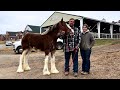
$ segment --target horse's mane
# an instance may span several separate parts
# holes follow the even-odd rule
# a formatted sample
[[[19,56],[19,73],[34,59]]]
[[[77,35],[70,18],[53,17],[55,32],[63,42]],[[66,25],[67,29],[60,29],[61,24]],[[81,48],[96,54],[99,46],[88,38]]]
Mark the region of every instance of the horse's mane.
[[[46,32],[41,33],[41,35],[45,35],[49,33],[49,32],[54,30],[56,27],[58,23],[54,25],[49,27],[49,30],[44,31]]]
[[[49,30],[44,31],[46,32],[41,33],[41,35],[45,35],[49,32],[51,31],[51,27],[49,27]]]

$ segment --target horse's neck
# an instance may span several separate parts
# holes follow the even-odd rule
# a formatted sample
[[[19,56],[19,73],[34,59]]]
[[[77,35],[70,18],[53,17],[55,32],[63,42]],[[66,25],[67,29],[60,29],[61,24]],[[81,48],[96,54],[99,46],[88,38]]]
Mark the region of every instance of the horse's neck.
[[[46,32],[41,33],[41,35],[45,35],[50,31],[48,30],[44,31]]]
[[[54,40],[56,40],[58,38],[57,35],[58,32],[55,30],[53,30],[47,33],[47,35],[48,35]]]

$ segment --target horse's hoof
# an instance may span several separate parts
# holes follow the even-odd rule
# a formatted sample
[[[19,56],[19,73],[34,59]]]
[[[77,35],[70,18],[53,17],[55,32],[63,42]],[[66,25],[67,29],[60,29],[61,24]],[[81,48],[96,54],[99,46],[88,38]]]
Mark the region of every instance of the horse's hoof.
[[[44,70],[43,75],[50,75],[50,72],[49,71],[45,71]]]
[[[20,73],[25,71],[22,69],[18,69],[17,72]]]
[[[51,73],[59,73],[59,71],[57,70],[51,70]]]
[[[30,67],[26,67],[26,68],[23,69],[27,71],[28,71],[32,69]]]

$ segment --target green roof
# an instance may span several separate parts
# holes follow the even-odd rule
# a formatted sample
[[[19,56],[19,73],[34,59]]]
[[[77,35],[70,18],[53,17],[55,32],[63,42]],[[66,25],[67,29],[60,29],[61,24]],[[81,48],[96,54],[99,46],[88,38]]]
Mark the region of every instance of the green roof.
[[[38,26],[28,25],[32,30],[33,33],[40,33],[40,26]]]
[[[20,33],[18,32],[14,32],[6,31],[8,32],[10,36],[16,36],[17,33]]]

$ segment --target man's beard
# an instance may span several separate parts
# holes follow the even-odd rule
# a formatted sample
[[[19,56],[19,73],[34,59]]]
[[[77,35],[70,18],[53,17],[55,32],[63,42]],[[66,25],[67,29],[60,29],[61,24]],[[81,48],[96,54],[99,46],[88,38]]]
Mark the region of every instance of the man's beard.
[[[70,27],[73,28],[75,26],[72,24],[70,24]]]

